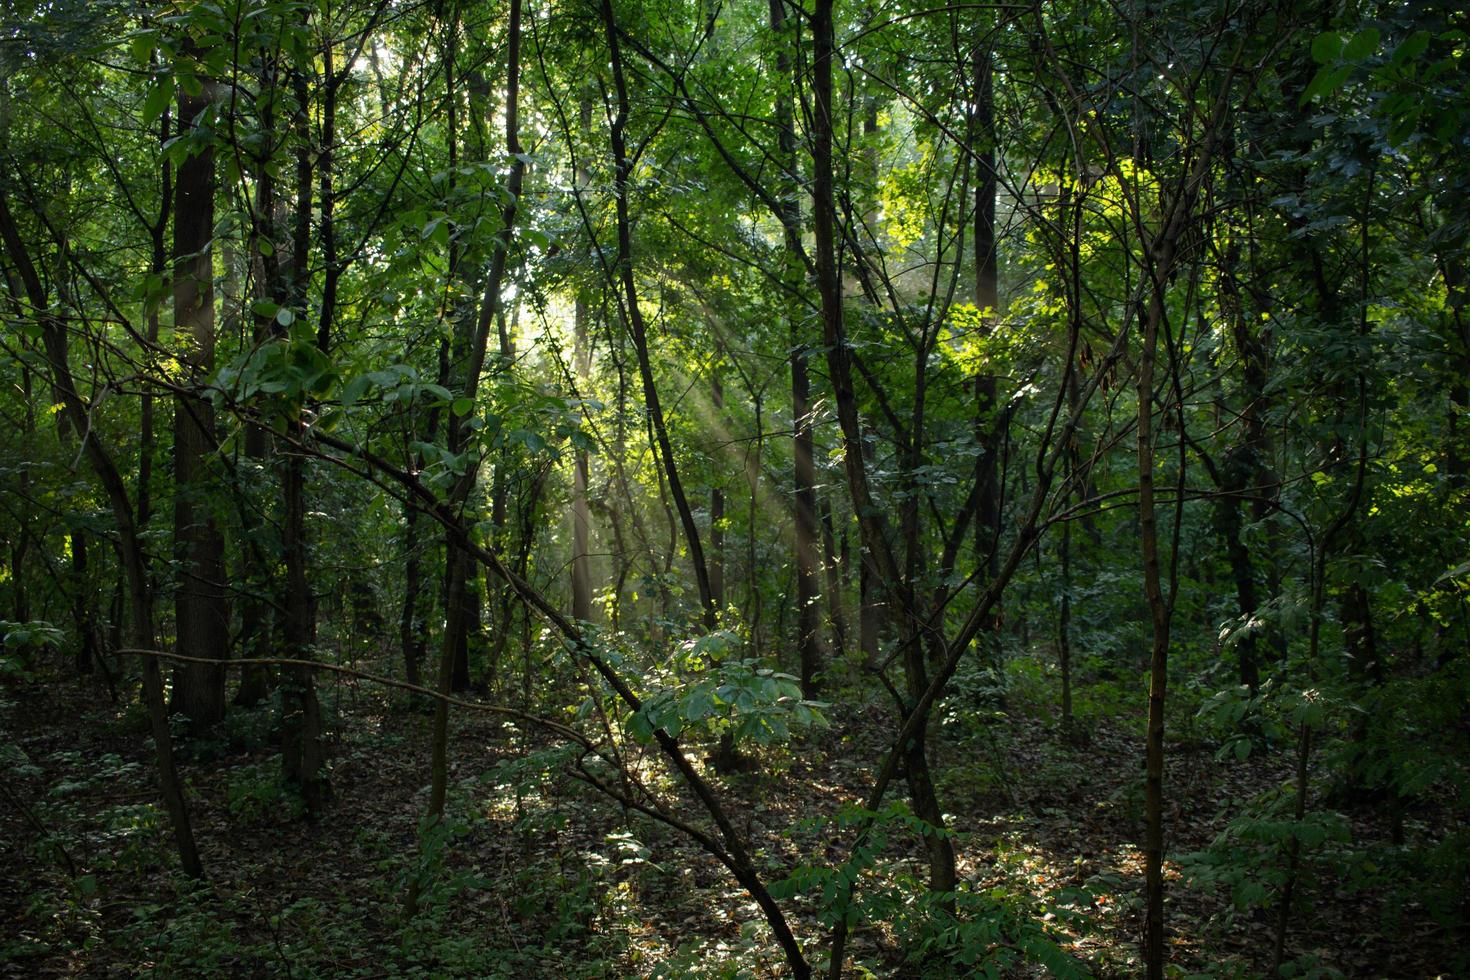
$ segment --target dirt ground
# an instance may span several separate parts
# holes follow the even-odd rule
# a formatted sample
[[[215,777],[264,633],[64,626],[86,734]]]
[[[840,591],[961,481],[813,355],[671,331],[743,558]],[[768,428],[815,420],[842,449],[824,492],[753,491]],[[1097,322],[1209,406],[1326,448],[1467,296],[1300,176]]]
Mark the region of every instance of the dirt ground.
[[[754,905],[720,866],[688,840],[610,802],[568,776],[558,752],[487,716],[457,718],[448,838],[422,855],[417,829],[427,784],[427,717],[377,690],[332,681],[326,699],[334,708],[330,809],[318,823],[306,822],[279,787],[267,713],[240,713],[218,741],[184,747],[184,769],[208,882],[191,889],[175,873],[156,801],[148,744],[135,711],[118,710],[96,686],[52,682],[13,684],[0,692],[0,784],[0,976],[777,976],[781,958]],[[955,838],[965,890],[998,920],[1020,918],[1069,955],[1080,976],[1129,977],[1140,975],[1142,782],[1140,733],[1104,716],[1062,739],[1044,706],[1017,700],[986,724],[941,724],[933,742],[937,780]],[[1172,745],[1168,759],[1170,960],[1182,976],[1259,976],[1267,969],[1277,916],[1271,874],[1280,872],[1279,851],[1260,844],[1257,877],[1209,884],[1198,859],[1249,801],[1269,801],[1291,778],[1289,752],[1257,752],[1244,761],[1216,761],[1214,745]],[[1386,871],[1366,882],[1312,872],[1317,867],[1379,867],[1396,852],[1386,820],[1368,810],[1347,814],[1335,861],[1308,862],[1287,944],[1300,976],[1448,977],[1466,937],[1465,924],[1441,923]],[[852,834],[821,823],[864,795],[887,720],[881,705],[831,707],[831,727],[760,756],[757,772],[715,779],[773,881],[803,861],[844,860]],[[849,946],[855,975],[939,976],[942,968],[912,955],[910,923],[900,904],[886,922],[861,922]],[[860,896],[903,895],[905,884],[923,880],[917,839],[898,825],[860,881]],[[785,901],[801,940],[813,952],[826,946],[817,894],[801,893]],[[1006,953],[1004,931],[991,948],[998,976],[1045,976],[1046,967]],[[1431,811],[1405,821],[1408,844],[1442,839],[1452,831]],[[425,884],[421,914],[405,920],[401,895],[415,873]],[[649,757],[648,779],[665,778]]]

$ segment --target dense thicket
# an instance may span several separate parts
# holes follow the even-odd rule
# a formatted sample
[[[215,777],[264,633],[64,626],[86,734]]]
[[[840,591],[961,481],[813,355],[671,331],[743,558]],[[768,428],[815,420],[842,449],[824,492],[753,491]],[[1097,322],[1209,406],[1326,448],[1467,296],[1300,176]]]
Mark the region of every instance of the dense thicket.
[[[653,957],[597,928],[551,936],[544,921],[503,922],[528,943],[596,950],[601,971],[957,974],[1042,967],[1060,976],[1220,969],[1222,975],[1424,974],[1467,969],[1470,647],[1469,99],[1466,18],[1459,5],[1183,0],[1034,4],[584,0],[9,2],[0,28],[0,508],[7,856],[33,893],[10,911],[0,962],[255,972],[487,974],[473,910],[513,885],[481,875],[486,820],[529,799],[595,838],[553,893],[628,902],[628,881],[589,872],[588,853],[668,874],[693,861],[722,883],[708,916],[743,924],[735,952]],[[253,859],[220,842],[256,820],[306,821],[307,844],[373,833],[342,783],[400,767],[406,776],[372,789],[416,813],[416,830],[351,875],[380,882],[369,903],[398,931],[366,960],[280,939],[280,921],[215,882]],[[1022,813],[1086,827],[1071,880],[1010,874],[992,821]],[[131,782],[128,831],[98,836],[102,744],[137,755],[146,731],[152,788]],[[171,924],[161,945],[115,922],[114,907]],[[1326,942],[1324,921],[1370,934],[1355,954]],[[354,912],[317,896],[324,922],[354,922]],[[167,839],[146,861],[119,849]],[[178,899],[145,906],[162,880]],[[1094,944],[1107,921],[1128,938]]]

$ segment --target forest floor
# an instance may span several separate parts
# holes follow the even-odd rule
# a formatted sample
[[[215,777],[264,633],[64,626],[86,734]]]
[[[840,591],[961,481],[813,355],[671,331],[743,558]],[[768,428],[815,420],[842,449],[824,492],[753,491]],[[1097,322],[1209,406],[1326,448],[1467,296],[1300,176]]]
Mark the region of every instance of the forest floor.
[[[218,741],[186,745],[184,766],[208,883],[190,887],[173,870],[139,715],[113,707],[95,683],[11,684],[0,697],[0,977],[780,976],[780,958],[752,903],[714,860],[665,828],[623,811],[564,774],[555,746],[524,744],[523,736],[487,714],[457,718],[448,840],[430,846],[427,871],[416,830],[426,795],[428,718],[374,688],[329,682],[325,700],[335,708],[331,804],[321,821],[308,823],[279,785],[264,712],[236,712]],[[1048,708],[1020,691],[1004,707],[950,708],[934,739],[935,769],[976,915],[995,924],[992,953],[1028,947],[1015,936],[1045,936],[1096,977],[1131,977],[1140,974],[1142,772],[1140,726],[1101,711],[1083,720],[1074,738],[1059,738]],[[1170,749],[1168,777],[1170,958],[1182,975],[1261,976],[1269,960],[1276,910],[1260,899],[1281,862],[1263,861],[1258,877],[1229,879],[1246,910],[1237,912],[1228,886],[1210,887],[1185,855],[1208,848],[1245,801],[1268,799],[1293,773],[1286,750],[1217,762],[1213,745],[1189,743],[1187,721]],[[801,861],[841,859],[852,835],[820,824],[863,795],[890,720],[882,704],[830,708],[831,727],[760,756],[758,771],[716,780],[773,879]],[[1465,931],[1436,925],[1411,895],[1318,876],[1304,881],[1288,945],[1302,976],[1439,977]],[[888,920],[854,930],[852,960],[878,977],[942,975],[911,956],[915,912],[899,884],[922,877],[917,839],[898,822],[862,888]],[[800,894],[787,902],[799,935],[815,950],[826,943],[814,898]],[[1388,824],[1367,811],[1350,815],[1348,842],[1387,842]],[[401,896],[415,873],[425,885],[419,914],[405,921]],[[1045,976],[1039,965],[1016,962],[998,975]],[[1408,834],[1443,835],[1431,820],[1407,823]]]

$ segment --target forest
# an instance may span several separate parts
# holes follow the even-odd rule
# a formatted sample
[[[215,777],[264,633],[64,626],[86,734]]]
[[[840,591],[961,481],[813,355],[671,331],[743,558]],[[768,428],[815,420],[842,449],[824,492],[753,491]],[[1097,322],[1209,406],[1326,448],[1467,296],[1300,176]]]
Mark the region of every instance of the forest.
[[[1470,975],[1470,14],[1446,0],[2,0],[0,31],[0,977],[690,977],[1429,978]]]

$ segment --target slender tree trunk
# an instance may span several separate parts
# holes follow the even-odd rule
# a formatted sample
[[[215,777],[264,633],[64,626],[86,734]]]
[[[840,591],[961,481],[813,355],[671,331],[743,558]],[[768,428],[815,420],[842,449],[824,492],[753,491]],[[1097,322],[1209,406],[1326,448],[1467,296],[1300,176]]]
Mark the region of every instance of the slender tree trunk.
[[[801,686],[804,697],[816,697],[819,687],[817,677],[821,667],[817,540],[818,535],[810,394],[805,343],[797,332],[798,319],[793,316],[791,346],[792,408],[794,427],[794,484],[797,629],[797,644]]]
[[[725,605],[725,501],[723,489],[716,481],[710,489],[710,585],[712,602],[716,609],[722,611]],[[716,417],[724,425],[724,391],[719,364],[712,369],[710,382],[712,408]]]
[[[515,228],[526,165],[519,140],[518,124],[521,26],[521,0],[510,0],[507,42],[508,57],[505,112],[506,147],[511,160],[505,188],[507,200],[502,210],[499,238],[494,244],[460,396],[475,403],[487,354],[490,330],[502,311],[502,289],[510,245]],[[448,783],[448,702],[443,698],[436,700],[431,739],[431,775],[430,796],[425,819],[427,825],[438,821],[443,813]],[[440,659],[437,683],[440,694],[449,695],[453,677],[455,648],[453,638],[464,629],[461,603],[448,602],[445,638]],[[461,515],[477,481],[477,467],[471,466],[452,484],[445,506],[450,513]],[[457,454],[468,451],[470,430],[452,411],[447,421],[447,441],[450,452]],[[465,561],[450,560],[446,596],[456,596],[462,591],[467,570]],[[405,901],[410,915],[417,912],[419,892],[416,878]],[[449,541],[450,553],[463,552],[462,543]]]
[[[615,18],[609,0],[604,0],[602,6],[610,54],[616,108],[610,122],[610,140],[615,170],[614,199],[618,246],[613,273],[621,290],[621,305],[637,359],[649,424],[667,487],[682,526],[694,573],[705,627],[713,631],[716,619],[707,561],[698,528],[678,468],[651,362],[645,323],[640,305],[634,270],[632,246],[632,221],[629,208],[629,188],[632,178],[632,162],[628,152],[625,133],[630,111],[630,106]]]
[[[1385,679],[1383,664],[1380,657],[1372,613],[1370,592],[1356,579],[1344,589],[1338,601],[1350,674],[1357,683],[1379,687]],[[1353,533],[1352,538],[1357,539],[1361,535]]]
[[[764,418],[764,399],[762,391],[755,391],[753,395],[755,442],[752,455],[747,459],[746,470],[748,490],[746,556],[747,590],[749,609],[746,618],[749,623],[754,655],[759,656],[762,648],[761,633],[763,602],[761,591],[759,587],[756,536],[760,506],[759,499],[762,461],[764,456],[764,438],[762,429]]]
[[[445,630],[443,641],[449,671],[449,691],[459,693],[469,689],[469,634],[472,624],[470,559],[455,545],[451,535],[445,534],[442,584]],[[459,87],[461,81],[456,60],[459,46],[460,6],[456,4],[450,6],[447,38],[441,55],[445,73],[445,106],[448,161],[448,193],[453,195],[457,186],[460,138],[459,107],[466,94],[473,108],[476,98],[473,76],[463,94]],[[476,348],[478,317],[470,303],[455,304],[449,362],[441,363],[441,384],[466,390],[467,378],[454,382],[455,371],[468,371],[471,354]],[[446,419],[447,440],[452,452],[463,452],[468,444],[468,431],[462,418],[451,410]],[[452,236],[448,248],[448,281],[460,279],[461,248]],[[496,503],[502,510],[492,518],[498,528],[503,525],[503,479],[500,466],[496,469]],[[457,501],[459,508],[475,507],[471,500],[480,473],[477,460],[463,499]]]
[[[997,138],[994,115],[993,54],[987,43],[981,43],[973,49],[973,84],[976,94],[976,127],[980,144],[977,156],[979,175],[975,192],[974,223],[975,303],[982,312],[981,333],[987,338],[993,331],[999,315],[999,281],[995,223],[997,187]],[[998,570],[1001,515],[998,474],[1001,442],[1006,438],[996,414],[997,378],[982,369],[974,376],[975,436],[978,448],[975,526],[976,561],[982,570],[981,585],[993,580]],[[979,634],[984,663],[999,669],[999,617],[993,612]]]
[[[318,816],[324,806],[326,786],[321,774],[325,759],[322,737],[322,716],[311,668],[295,666],[288,668],[283,689],[283,773],[286,781],[299,790],[308,815]],[[282,548],[286,573],[285,619],[284,626],[290,658],[303,660],[313,659],[314,625],[311,588],[307,574],[308,561],[305,523],[304,460],[293,452],[286,457],[283,492],[285,508]],[[299,420],[292,420],[288,426],[293,439],[300,438],[302,427]]]
[[[586,449],[577,447],[574,458],[572,513],[573,535],[572,564],[572,614],[574,619],[585,622],[592,619],[592,587],[589,551],[591,531],[591,519],[588,495],[590,460]],[[590,311],[586,291],[579,287],[575,296],[573,361],[580,397],[587,398],[590,392],[591,356],[589,332]],[[585,93],[580,101],[579,116],[583,132],[590,129],[592,101]],[[590,181],[590,175],[585,168],[580,168],[575,177],[577,187],[585,187]]]
[[[74,593],[74,614],[78,635],[74,666],[78,674],[90,674],[100,659],[99,638],[97,627],[95,586],[90,575],[87,539],[84,532],[74,529],[70,535],[72,561],[71,565]]]
[[[831,503],[824,495],[820,500],[823,546],[823,556],[828,616],[831,632],[831,655],[838,660],[845,659],[848,630],[842,582],[843,562],[838,552]]]
[[[490,495],[492,548],[497,554],[518,554],[512,546],[513,539],[510,516],[511,470],[513,463],[513,450],[509,445],[502,445],[494,466]],[[498,664],[512,634],[515,611],[512,592],[505,586],[498,590],[496,612],[496,635],[489,652],[490,661]],[[499,326],[501,365],[509,364],[514,357],[512,335],[518,331],[518,307],[517,314],[509,330],[505,326],[503,313],[497,318]],[[523,688],[530,683],[529,678],[523,678]]]
[[[880,598],[880,590],[875,583],[876,574],[873,563],[865,548],[860,547],[859,574],[859,634],[860,650],[864,664],[874,668],[879,662],[881,649],[880,636],[883,619],[883,610]]]
[[[304,457],[283,445],[277,447],[282,497],[282,557],[285,568],[282,626],[285,647],[299,660],[314,660],[316,604],[309,575],[309,552],[306,523],[306,474]],[[296,787],[311,818],[317,817],[323,809],[328,788],[321,773],[325,760],[323,721],[312,669],[297,665],[285,671],[282,688],[282,763],[284,780]],[[330,176],[318,172],[330,168],[330,153],[312,137],[310,121],[311,92],[308,63],[295,66],[290,73],[295,96],[296,178],[289,283],[283,288],[298,318],[306,317],[311,273],[310,254],[314,187],[319,179],[330,190]],[[304,395],[286,409],[285,427],[292,443],[300,441],[304,433]],[[318,322],[317,345],[325,356],[324,337],[329,336],[332,313],[324,305]],[[324,92],[332,87],[330,40],[322,51]],[[323,138],[330,135],[335,103],[328,98],[323,105]],[[331,211],[325,202],[318,202],[323,209],[319,221],[323,234],[330,235]]]
[[[31,616],[27,585],[28,579],[24,571],[25,559],[30,546],[32,521],[32,499],[30,467],[28,463],[21,466],[17,475],[19,515],[19,524],[10,551],[9,573],[12,598],[11,618],[20,623],[30,622]],[[28,454],[35,431],[35,411],[30,369],[22,365],[22,396],[24,407],[24,424],[22,438]]]
[[[97,476],[108,499],[117,528],[117,541],[130,603],[128,639],[133,648],[147,652],[142,658],[143,692],[154,742],[160,787],[183,871],[192,878],[202,878],[204,871],[194,839],[184,792],[176,770],[161,669],[152,653],[157,650],[152,591],[134,513],[125,484],[111,456],[89,423],[89,412],[76,387],[69,365],[65,323],[51,312],[44,289],[13,220],[4,191],[0,185],[0,234],[42,329],[42,337],[56,400],[62,405],[72,431],[81,439],[81,450]]]
[[[404,662],[405,680],[414,685],[422,685],[421,667],[427,650],[427,625],[420,606],[423,592],[421,543],[418,538],[419,513],[417,507],[409,503],[404,506],[404,529],[403,540],[406,553],[404,576],[404,593],[400,613],[399,628],[400,650]]]
[[[155,400],[150,386],[144,386],[140,399],[136,521],[140,533],[146,534],[152,517],[152,479],[155,448]],[[172,164],[166,161],[160,165],[159,185],[159,210],[155,223],[149,228],[150,248],[150,273],[161,278],[168,274],[167,237],[171,220],[174,196]],[[150,303],[145,318],[145,337],[151,347],[158,343],[160,326],[159,303]],[[171,110],[166,109],[160,118],[158,136],[160,146],[168,144],[173,130]]]
[[[289,304],[289,289],[284,279],[276,243],[284,239],[277,212],[279,204],[273,167],[267,166],[279,146],[273,143],[263,146],[255,159],[255,194],[251,261],[259,299],[281,306]],[[246,526],[242,565],[248,595],[242,604],[240,645],[243,658],[252,659],[269,656],[276,624],[274,605],[264,598],[273,588],[273,557],[256,538],[265,521],[253,528]],[[234,703],[250,708],[264,701],[275,683],[270,668],[263,664],[244,665]],[[268,471],[272,455],[270,437],[265,426],[247,423],[244,435],[244,455],[251,467],[263,477]],[[273,316],[254,315],[252,342],[262,346],[274,336],[280,327]],[[259,84],[263,93],[275,94],[278,89],[279,74],[277,61],[263,58]],[[262,130],[273,133],[276,125],[275,98],[262,98]]]
[[[835,45],[832,16],[832,0],[817,0],[811,20],[813,36],[812,86],[813,200],[817,281],[820,293],[827,363],[844,444],[848,484],[866,547],[874,560],[885,594],[904,589],[906,585],[887,543],[881,520],[870,490],[862,448],[863,440],[843,319],[842,283],[835,249],[837,237],[832,160],[833,127],[832,72]],[[905,748],[908,782],[915,813],[934,828],[925,838],[932,890],[942,893],[953,892],[956,880],[954,850],[933,790],[925,748],[927,712]],[[901,592],[895,614],[901,617],[904,651],[906,693],[912,702],[928,687],[923,646],[914,634],[916,626],[912,596]]]
[[[176,650],[179,654],[219,662],[215,664],[186,664],[176,669],[172,708],[188,717],[197,730],[209,729],[223,719],[225,708],[225,662],[228,658],[229,618],[225,588],[224,541],[210,508],[210,459],[216,447],[213,405],[194,391],[182,391],[175,396],[174,437],[174,520]],[[207,144],[179,164],[174,210],[173,291],[175,329],[182,342],[180,359],[187,367],[192,385],[201,384],[214,369],[215,325],[212,254],[215,177],[214,149]],[[212,97],[212,83],[197,96],[178,91],[177,114],[183,128],[207,110]]]
[[[1151,646],[1146,745],[1145,920],[1145,957],[1148,980],[1162,980],[1164,975],[1165,939],[1163,863],[1163,836],[1164,716],[1167,682],[1167,661],[1170,641],[1169,604],[1162,590],[1158,530],[1154,495],[1153,388],[1159,330],[1164,316],[1164,277],[1170,263],[1162,256],[1157,267],[1147,273],[1155,277],[1145,318],[1137,386],[1138,411],[1137,449],[1140,544],[1145,596],[1151,620]]]
[[[814,697],[818,694],[817,675],[821,668],[817,505],[807,339],[803,330],[804,317],[795,297],[787,300],[793,429],[794,560],[796,568],[797,652],[803,696]],[[770,27],[777,40],[776,58],[778,93],[775,110],[778,144],[782,164],[791,174],[797,173],[791,99],[787,86],[792,76],[792,50],[797,42],[790,29],[797,22],[787,17],[786,0],[769,0]],[[792,290],[799,289],[802,277],[801,238],[803,233],[797,189],[790,177],[782,177],[779,201],[785,246],[784,277]]]
[[[1258,522],[1266,516],[1264,496],[1269,494],[1270,474],[1267,462],[1267,440],[1263,416],[1267,409],[1267,363],[1263,339],[1253,330],[1253,316],[1248,314],[1236,274],[1242,262],[1240,234],[1229,230],[1230,240],[1227,246],[1221,286],[1221,306],[1229,321],[1241,371],[1238,412],[1241,424],[1241,437],[1226,455],[1221,473],[1224,494],[1216,504],[1215,525],[1225,547],[1243,630],[1234,638],[1239,679],[1254,695],[1260,684],[1259,628],[1253,621],[1260,606],[1256,562],[1244,537],[1245,514],[1249,511]],[[1257,499],[1247,512],[1247,504],[1241,495],[1250,491]],[[1227,156],[1233,152],[1233,133],[1230,146],[1226,147]]]
[[[710,572],[711,599],[717,609],[723,610],[725,602],[724,561],[724,500],[723,491],[716,485],[711,488],[710,508],[711,514],[711,539]],[[728,729],[721,735],[711,764],[717,773],[728,774],[748,767],[748,760],[737,751],[732,733]],[[722,417],[724,405],[723,387],[717,366],[711,376],[711,392],[712,404],[718,417]]]
[[[1072,685],[1071,594],[1072,588],[1071,557],[1071,530],[1070,522],[1063,525],[1059,551],[1061,579],[1057,631],[1058,654],[1061,688],[1061,730],[1064,735],[1070,735],[1074,728]]]
[[[1233,640],[1237,661],[1239,682],[1255,694],[1260,685],[1260,676],[1255,625],[1252,621],[1259,605],[1253,565],[1249,551],[1243,540],[1243,504],[1237,494],[1245,489],[1243,481],[1237,480],[1232,471],[1236,465],[1233,460],[1226,460],[1226,481],[1225,492],[1216,502],[1215,522],[1217,533],[1225,545],[1226,555],[1235,589],[1241,627]]]

